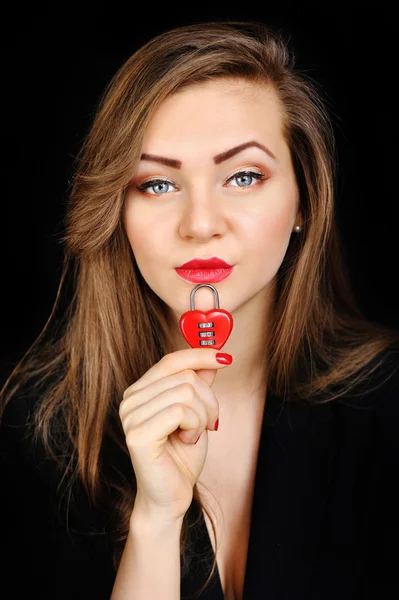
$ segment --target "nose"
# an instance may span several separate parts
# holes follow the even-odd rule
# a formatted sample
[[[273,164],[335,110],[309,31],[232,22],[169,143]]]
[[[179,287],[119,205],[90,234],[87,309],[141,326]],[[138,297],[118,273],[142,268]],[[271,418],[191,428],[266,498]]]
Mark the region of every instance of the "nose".
[[[228,226],[227,219],[222,199],[208,189],[202,188],[203,189],[192,190],[185,198],[179,223],[179,234],[184,239],[194,239],[198,241],[203,242],[215,236],[219,237],[224,234]]]

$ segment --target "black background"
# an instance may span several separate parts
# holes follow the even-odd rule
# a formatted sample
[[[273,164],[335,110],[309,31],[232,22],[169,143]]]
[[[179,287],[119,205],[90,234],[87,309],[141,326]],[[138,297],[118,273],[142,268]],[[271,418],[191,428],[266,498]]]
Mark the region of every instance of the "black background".
[[[2,22],[6,40],[2,46],[3,116],[2,123],[5,156],[2,162],[2,277],[1,367],[3,375],[33,342],[46,322],[54,302],[61,272],[63,251],[58,239],[62,231],[69,182],[73,171],[73,162],[91,122],[102,91],[115,72],[138,47],[159,33],[171,27],[210,20],[259,20],[286,31],[291,37],[299,65],[322,85],[333,116],[339,154],[339,176],[337,194],[337,217],[354,290],[361,308],[372,319],[399,328],[397,279],[398,275],[398,158],[397,141],[398,125],[396,87],[398,53],[395,20],[388,3],[370,4],[369,10],[362,4],[309,2],[246,4],[241,9],[210,7],[203,3],[178,8],[176,4],[125,3],[57,2],[52,5],[16,6]]]

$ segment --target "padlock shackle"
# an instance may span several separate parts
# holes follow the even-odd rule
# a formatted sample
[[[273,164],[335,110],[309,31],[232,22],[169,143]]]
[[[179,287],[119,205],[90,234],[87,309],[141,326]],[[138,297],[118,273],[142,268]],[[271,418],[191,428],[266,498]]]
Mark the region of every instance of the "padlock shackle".
[[[208,287],[212,289],[214,293],[215,299],[215,304],[217,309],[219,309],[220,308],[219,303],[219,296],[217,291],[215,287],[210,284],[199,284],[191,291],[190,298],[190,307],[192,311],[195,310],[194,297],[197,290],[202,287]]]

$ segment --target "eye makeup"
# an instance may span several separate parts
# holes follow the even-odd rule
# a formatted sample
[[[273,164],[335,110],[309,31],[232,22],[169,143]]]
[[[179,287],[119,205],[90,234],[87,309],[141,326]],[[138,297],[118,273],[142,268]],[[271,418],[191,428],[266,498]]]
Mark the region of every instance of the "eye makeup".
[[[136,189],[141,192],[145,192],[150,189],[158,185],[167,185],[171,186],[178,187],[174,182],[168,179],[164,178],[155,178],[146,181],[138,186],[136,186]],[[255,180],[263,180],[266,178],[266,174],[261,172],[248,170],[243,170],[235,173],[229,177],[226,181],[227,184],[231,181],[246,177]],[[254,187],[254,185],[238,185],[233,187],[238,187],[245,188]],[[159,194],[154,192],[152,195],[163,195],[163,193]]]

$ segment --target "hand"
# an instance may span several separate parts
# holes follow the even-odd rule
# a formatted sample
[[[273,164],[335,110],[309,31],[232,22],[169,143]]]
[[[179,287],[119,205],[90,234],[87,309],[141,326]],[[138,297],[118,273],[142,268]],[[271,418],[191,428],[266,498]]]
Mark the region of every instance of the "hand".
[[[219,404],[211,388],[218,370],[227,366],[216,361],[217,350],[206,348],[191,348],[170,353],[166,355],[125,391],[119,410],[121,420],[137,481],[137,493],[134,511],[175,521],[183,517],[192,502],[193,488],[204,466],[208,445],[207,430],[214,430],[215,423],[219,416]]]

